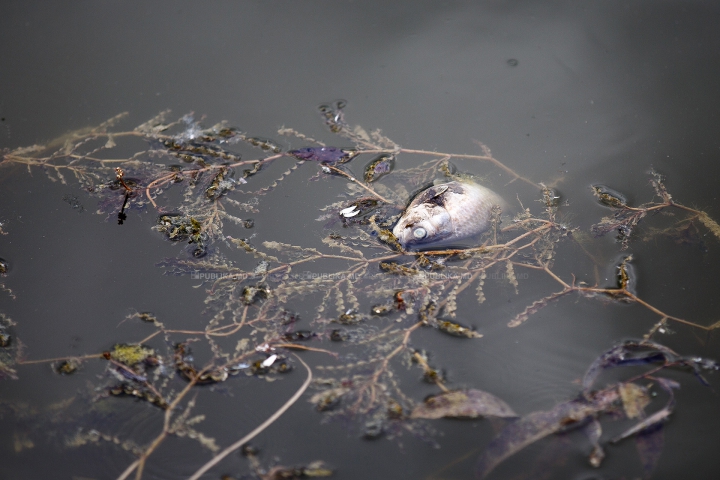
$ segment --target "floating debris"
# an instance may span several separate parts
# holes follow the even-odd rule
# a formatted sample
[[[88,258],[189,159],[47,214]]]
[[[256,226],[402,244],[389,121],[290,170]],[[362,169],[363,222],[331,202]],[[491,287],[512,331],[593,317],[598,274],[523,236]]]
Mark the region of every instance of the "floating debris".
[[[371,198],[362,198],[354,202],[348,207],[340,210],[339,214],[343,219],[343,223],[346,224],[345,219],[360,216],[368,215],[378,208],[378,200]]]
[[[265,299],[269,298],[270,294],[270,290],[266,285],[262,284],[256,284],[258,285],[244,287],[242,291],[242,300],[245,305],[250,305],[254,304],[257,300],[261,299]]]
[[[62,200],[70,205],[72,209],[76,210],[79,213],[83,213],[85,210],[84,206],[80,202],[77,196],[68,194],[67,194],[62,197]]]
[[[277,361],[278,355],[274,354],[269,357],[263,361],[261,363],[261,367],[266,368],[272,366],[275,361],[276,359]]]
[[[344,313],[340,315],[336,321],[342,324],[351,325],[359,323],[362,319],[362,318],[355,309],[349,309]]]
[[[407,306],[404,296],[404,291],[400,290],[395,292],[394,297],[395,302],[395,306],[397,310],[406,310]]]
[[[559,206],[561,199],[561,195],[556,189],[542,185],[542,198],[541,202],[548,208],[554,208]]]
[[[227,368],[228,374],[234,376],[251,367],[251,364],[243,362],[239,362],[241,363],[230,365]]]
[[[312,339],[315,336],[313,332],[306,330],[297,330],[299,331],[290,332],[283,334],[283,339],[290,342],[297,341],[304,341]]]
[[[348,103],[344,100],[338,100],[330,104],[322,104],[318,106],[318,110],[331,132],[338,133],[347,127],[347,125],[344,120],[343,110]]]
[[[380,304],[382,305],[374,305],[371,309],[371,311],[372,315],[379,316],[383,316],[388,314],[394,311],[395,307],[392,305],[384,304]]]
[[[320,477],[328,477],[333,475],[333,471],[325,466],[324,462],[320,461],[315,461],[306,466],[292,467],[275,466],[268,471],[268,473],[261,478],[268,480],[285,480]]]
[[[287,153],[300,160],[311,161],[316,161],[327,164],[332,165],[345,163],[349,161],[357,155],[359,151],[352,149],[348,149],[333,147],[306,147],[290,151]]]
[[[214,176],[214,177],[210,185],[205,192],[207,199],[216,200],[226,193],[234,188],[237,183],[248,183],[245,179],[241,178],[237,181],[233,179],[234,174],[234,170],[224,167]]]
[[[279,320],[280,318],[281,325],[286,325],[293,324],[300,320],[300,316],[296,313],[289,310],[282,309],[280,312]]]
[[[149,362],[154,364],[155,353],[154,349],[143,345],[133,344],[118,344],[113,347],[113,349],[105,355],[118,362],[131,367],[143,362],[145,363]]]
[[[153,313],[149,312],[141,312],[136,315],[139,319],[145,322],[152,323],[157,323],[157,318]]]
[[[489,393],[481,390],[470,389],[468,390],[458,390],[446,392],[426,398],[423,404],[417,406],[410,415],[411,418],[437,419],[442,418],[464,418],[495,417],[506,418],[518,416],[504,401]]]
[[[333,329],[330,333],[330,339],[337,342],[346,341],[350,339],[350,337],[349,333],[344,330],[340,329]]]
[[[384,416],[377,415],[366,421],[363,426],[363,437],[371,440],[379,438],[384,434],[385,429],[385,425]]]
[[[380,262],[379,267],[382,271],[392,273],[397,275],[408,276],[416,275],[420,273],[417,269],[407,267],[403,265],[397,263],[385,262]]]
[[[400,419],[404,417],[404,412],[403,408],[401,404],[395,400],[390,397],[387,401],[387,416],[391,419]]]
[[[192,365],[192,356],[189,347],[184,343],[178,343],[175,348],[174,357],[175,366],[181,376],[190,381],[194,381],[198,384],[207,384],[223,382],[228,379],[228,371],[224,368],[213,368],[201,373]]]
[[[60,361],[53,364],[53,369],[58,373],[62,375],[69,375],[75,373],[79,368],[81,364],[80,360],[74,358],[70,358],[65,360]]]
[[[325,411],[330,410],[338,406],[343,395],[347,394],[351,389],[344,387],[337,387],[320,392],[312,396],[309,401],[316,406],[318,411]]]
[[[364,179],[368,184],[376,181],[388,174],[393,170],[395,162],[395,157],[391,154],[381,154],[376,157],[366,166],[364,174]]]
[[[264,359],[255,361],[250,365],[250,369],[246,370],[246,375],[255,375],[262,376],[271,373],[287,373],[291,371],[292,367],[288,362],[286,357],[273,353]]]
[[[377,131],[346,125],[342,101],[319,108],[326,124],[353,145],[349,148],[312,146],[286,154],[298,160],[280,179],[299,171],[304,160],[318,161],[325,172],[338,174],[327,182],[345,186],[338,198],[326,198],[322,244],[298,235],[300,245],[266,237],[264,230],[246,240],[233,240],[224,229],[253,227],[252,219],[243,220],[247,212],[271,221],[272,211],[261,211],[257,197],[271,192],[279,183],[259,182],[253,192],[241,192],[237,185],[250,176],[261,175],[282,150],[276,143],[219,124],[206,130],[191,115],[170,123],[159,117],[131,131],[110,133],[106,125],[88,133],[76,133],[57,150],[34,147],[3,152],[2,166],[16,164],[33,170],[39,164],[45,173],[59,182],[68,171],[89,192],[102,195],[100,211],[113,211],[151,206],[161,213],[156,227],[168,240],[189,242],[198,246],[193,255],[204,260],[183,257],[161,263],[168,273],[212,272],[214,281],[206,292],[206,326],[163,325],[150,313],[132,314],[153,326],[130,322],[122,327],[149,330],[127,338],[155,338],[153,345],[176,345],[165,359],[148,346],[119,344],[106,353],[106,373],[115,383],[95,387],[96,392],[135,397],[167,409],[165,422],[153,423],[154,432],[130,433],[158,441],[144,444],[133,458],[154,459],[155,446],[171,450],[173,437],[188,436],[207,447],[213,440],[187,429],[202,420],[207,404],[194,414],[196,384],[216,384],[238,374],[266,376],[292,371],[294,365],[284,356],[283,343],[330,339],[343,345],[327,343],[311,349],[314,357],[334,356],[327,365],[315,365],[309,374],[324,391],[312,396],[313,405],[327,417],[356,425],[356,431],[368,439],[408,432],[427,440],[433,435],[424,418],[512,417],[512,411],[487,392],[451,386],[439,364],[443,361],[414,348],[435,338],[419,331],[422,324],[459,337],[480,338],[472,328],[446,319],[462,314],[457,307],[475,295],[484,308],[505,310],[504,301],[492,295],[489,279],[506,279],[517,293],[523,278],[516,270],[528,267],[561,290],[542,299],[519,297],[529,304],[519,316],[525,320],[550,302],[572,293],[596,298],[600,292],[654,309],[631,292],[635,279],[628,259],[612,268],[613,288],[589,287],[588,273],[554,269],[573,260],[556,255],[555,246],[574,229],[556,221],[560,193],[543,185],[540,214],[525,208],[507,228],[500,228],[500,202],[489,207],[487,234],[467,246],[408,253],[405,248],[433,235],[424,225],[410,225],[410,240],[391,230],[410,215],[399,208],[416,188],[428,187],[413,199],[430,211],[444,210],[469,175],[459,172],[450,159],[479,160],[501,172],[482,172],[514,190],[520,181],[537,186],[494,159],[489,149],[481,144],[482,155],[459,155],[403,149]],[[620,441],[631,436],[648,440],[671,415],[674,403],[651,413],[657,388],[673,390],[678,385],[657,375],[665,367],[678,366],[698,376],[719,368],[716,362],[698,357],[685,358],[651,343],[634,349],[628,345],[608,353],[591,367],[577,396],[546,411],[536,412],[511,422],[478,463],[478,476],[539,438],[577,426],[590,436],[592,465],[602,462],[598,421],[623,417],[635,423],[612,440]],[[619,231],[625,249],[632,228],[648,213],[676,209],[675,225],[681,242],[715,241],[720,228],[706,213],[672,202],[660,176],[653,172],[651,181],[662,202],[629,207],[622,196],[599,185],[594,192],[612,213],[593,232]],[[21,343],[0,328],[0,374],[4,378],[13,378]],[[633,364],[632,381],[606,386],[599,393],[591,388],[602,370]],[[257,478],[280,479],[315,475],[306,466],[254,469]],[[667,313],[645,337],[665,332],[672,321],[709,332],[720,325],[699,325]],[[241,141],[273,154],[245,161],[225,148]],[[150,149],[126,149],[107,156],[96,155],[97,149],[140,139],[148,141]],[[374,157],[358,177],[342,164],[362,154]],[[408,375],[396,371],[409,365],[422,369],[422,380],[433,385],[408,385]],[[317,331],[301,330],[297,315],[284,309],[291,305],[301,308]],[[215,387],[231,395],[253,395],[252,386]],[[195,362],[188,346],[201,342],[204,363]],[[421,401],[418,391],[430,388],[445,391]],[[312,145],[323,145],[291,129],[281,129]],[[395,155],[408,155],[408,168],[398,169]],[[321,275],[300,272],[310,264],[320,267]],[[242,249],[225,257],[225,246],[234,243]],[[366,318],[393,314],[393,322]],[[74,364],[52,366],[72,374]],[[303,384],[292,399],[299,399],[308,383]],[[328,231],[342,222],[342,234]],[[193,383],[179,386],[177,376]],[[217,247],[209,251],[204,245],[212,241]],[[108,164],[98,158],[121,159]],[[654,463],[642,457],[643,468]],[[0,295],[10,291],[0,283]],[[206,391],[196,397],[206,402]],[[128,159],[123,152],[138,152]]]
[[[344,209],[339,212],[341,216],[348,218],[353,217],[359,214],[360,210],[357,209],[357,205],[351,205],[353,206]]]
[[[202,243],[202,225],[195,217],[179,214],[167,214],[159,217],[156,229],[165,235],[167,239],[174,241],[189,240],[189,243]]]
[[[147,401],[152,404],[157,406],[164,410],[169,407],[168,403],[160,396],[157,395],[147,388],[137,387],[126,383],[125,383],[110,387],[107,390],[108,394],[112,396],[131,396],[141,400]]]
[[[635,278],[634,270],[631,263],[633,256],[629,255],[623,258],[623,259],[617,267],[617,287],[624,290],[628,290],[630,286],[634,284],[634,276]]]
[[[622,194],[603,185],[593,185],[592,188],[594,194],[599,200],[604,205],[616,208],[621,208],[627,206],[627,199]]]
[[[469,338],[480,338],[484,335],[482,335],[469,328],[453,322],[445,320],[437,320],[437,327],[439,330],[454,336]]]

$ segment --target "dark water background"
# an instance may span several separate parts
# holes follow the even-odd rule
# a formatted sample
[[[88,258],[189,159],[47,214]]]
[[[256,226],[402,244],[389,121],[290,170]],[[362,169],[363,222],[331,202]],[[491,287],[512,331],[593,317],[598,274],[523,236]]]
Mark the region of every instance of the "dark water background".
[[[4,2],[0,7],[0,149],[32,145],[129,110],[131,127],[170,107],[177,116],[190,111],[207,116],[209,125],[224,119],[254,134],[271,138],[282,124],[330,140],[314,109],[319,103],[346,98],[349,123],[380,129],[403,147],[457,153],[479,153],[473,138],[488,144],[496,158],[533,181],[558,182],[571,223],[586,230],[608,212],[591,197],[589,185],[600,182],[625,193],[632,205],[653,199],[647,173],[651,166],[667,176],[667,187],[676,200],[720,217],[717,199],[720,117],[720,7],[714,2],[334,2],[185,2]],[[95,201],[74,184],[51,183],[42,172],[11,168],[0,169],[0,222],[9,234],[0,238],[0,254],[12,267],[4,283],[18,295],[16,301],[0,294],[0,310],[14,320],[28,359],[97,353],[120,341],[135,341],[147,333],[122,320],[130,311],[151,311],[173,328],[201,329],[204,292],[186,277],[165,277],[155,263],[180,251],[151,230],[157,214],[132,212],[123,227],[95,213]],[[501,282],[487,282],[492,308],[478,309],[472,297],[460,304],[460,316],[486,336],[463,344],[432,331],[419,331],[413,342],[431,346],[455,386],[482,388],[505,399],[521,414],[550,407],[577,394],[577,382],[593,359],[618,341],[642,336],[658,318],[642,307],[571,297],[546,307],[519,329],[507,329],[506,322],[531,301],[558,288],[545,277],[530,271],[518,297]],[[428,478],[471,478],[474,460],[494,433],[488,421],[437,421],[439,450],[407,434],[400,440],[364,441],[340,424],[327,424],[303,399],[256,440],[266,462],[299,463],[321,458],[337,468],[336,479]],[[668,313],[708,325],[718,320],[717,279],[720,245],[708,234],[706,251],[662,238],[632,242],[640,297]],[[678,408],[665,430],[665,450],[653,479],[717,478],[720,419],[716,375],[707,389],[679,372]],[[55,433],[33,439],[35,446],[15,454],[13,443],[24,422],[16,416],[5,415],[0,430],[0,478],[115,478],[134,458],[111,445],[61,449]],[[529,448],[495,472],[493,478],[639,478],[642,471],[631,443],[610,448],[602,470],[587,467],[588,442],[578,433]],[[314,170],[309,166],[263,200],[254,231],[263,239],[313,246],[321,245],[317,209],[331,202],[345,184],[307,183]],[[304,375],[299,371],[277,383],[243,379],[242,387],[225,394],[202,390],[197,401],[207,418],[202,425],[223,447],[258,425],[299,387]],[[104,367],[90,362],[77,375],[62,377],[44,364],[18,367],[19,380],[0,383],[1,400],[40,409],[86,389]],[[144,478],[185,478],[209,458],[193,441],[177,441],[152,456]],[[128,399],[126,410],[104,419],[100,427],[143,443],[152,439],[162,425],[157,409]],[[659,339],[680,353],[720,357],[716,335],[671,324],[676,333]],[[477,164],[458,165],[483,176],[507,199],[531,205],[538,193],[518,184],[506,185],[498,172]],[[557,270],[593,283],[592,270],[583,270],[580,251],[567,244],[558,255]],[[621,252],[611,237],[593,240],[592,250],[606,262],[608,283]],[[234,454],[207,478],[248,472],[246,461]],[[539,467],[537,457],[552,448],[568,449],[564,466]],[[406,383],[410,395],[419,399],[433,391],[409,372]],[[62,199],[75,194],[86,210],[80,214]]]

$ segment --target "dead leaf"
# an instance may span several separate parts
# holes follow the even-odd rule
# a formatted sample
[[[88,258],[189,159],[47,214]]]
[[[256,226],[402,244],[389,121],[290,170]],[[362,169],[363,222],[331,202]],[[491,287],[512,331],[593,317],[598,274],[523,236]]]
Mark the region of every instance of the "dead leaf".
[[[533,412],[509,424],[492,440],[478,460],[475,469],[476,478],[484,478],[503,461],[529,445],[549,435],[560,431],[564,431],[573,426],[581,426],[590,417],[594,417],[611,407],[619,396],[615,389],[610,389],[592,399],[581,398],[556,405],[552,410]]]
[[[650,402],[650,400],[646,389],[633,383],[624,383],[619,386],[619,391],[623,404],[624,411],[629,419],[640,418],[644,415],[644,409]]]
[[[504,401],[489,393],[479,390],[472,389],[468,390],[455,390],[428,397],[423,404],[417,406],[410,415],[411,418],[424,418],[428,419],[449,418],[510,417],[518,417],[515,413]]]

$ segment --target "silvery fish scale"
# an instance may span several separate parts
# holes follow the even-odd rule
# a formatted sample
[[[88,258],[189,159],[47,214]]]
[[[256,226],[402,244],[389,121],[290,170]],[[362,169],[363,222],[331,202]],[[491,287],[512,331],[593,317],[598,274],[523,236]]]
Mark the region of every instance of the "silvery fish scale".
[[[483,232],[490,227],[493,206],[498,204],[502,208],[505,204],[501,197],[491,190],[482,186],[467,182],[453,181],[447,183],[434,185],[419,193],[411,202],[394,228],[393,233],[403,247],[432,245],[440,242],[445,243],[466,238]]]

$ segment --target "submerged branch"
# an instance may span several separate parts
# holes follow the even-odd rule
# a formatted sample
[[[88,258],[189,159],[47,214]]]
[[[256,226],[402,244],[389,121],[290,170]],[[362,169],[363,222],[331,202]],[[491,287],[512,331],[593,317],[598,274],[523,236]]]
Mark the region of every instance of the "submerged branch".
[[[270,417],[249,433],[234,443],[227,447],[221,452],[195,472],[188,480],[196,480],[230,454],[238,449],[261,433],[282,415],[296,402],[309,386],[313,377],[310,367],[297,355],[293,354],[301,363],[305,368],[307,372],[307,378],[295,394],[291,397],[274,413]]]

